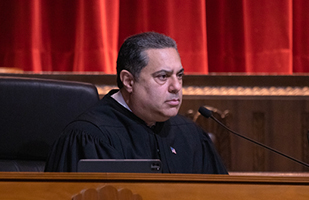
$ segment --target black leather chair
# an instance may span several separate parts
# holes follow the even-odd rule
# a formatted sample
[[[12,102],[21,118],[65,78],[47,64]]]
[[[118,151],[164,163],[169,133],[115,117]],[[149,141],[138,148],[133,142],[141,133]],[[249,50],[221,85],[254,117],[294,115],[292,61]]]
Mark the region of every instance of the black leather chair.
[[[71,121],[88,108],[98,102],[99,96],[96,87],[91,84],[78,82],[43,79],[0,76],[0,171],[44,171],[45,162],[51,146],[61,133],[62,129]]]

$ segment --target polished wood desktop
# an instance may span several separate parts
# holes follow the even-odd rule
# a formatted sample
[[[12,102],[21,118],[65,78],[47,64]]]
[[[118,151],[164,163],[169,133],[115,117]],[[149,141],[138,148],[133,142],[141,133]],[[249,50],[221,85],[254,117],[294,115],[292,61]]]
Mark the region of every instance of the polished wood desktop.
[[[191,174],[162,174],[108,173],[42,173],[8,172],[0,172],[0,199],[19,200],[70,200],[68,199],[81,200],[91,199],[104,200],[125,199],[162,200],[166,199],[173,200],[217,199],[281,199],[295,199],[299,200],[304,199],[309,199],[309,175],[306,173],[269,173],[256,173],[252,174],[244,173],[233,173],[230,175],[213,175]],[[118,191],[119,197],[101,198],[99,194],[96,196],[96,192],[103,189],[101,188]]]

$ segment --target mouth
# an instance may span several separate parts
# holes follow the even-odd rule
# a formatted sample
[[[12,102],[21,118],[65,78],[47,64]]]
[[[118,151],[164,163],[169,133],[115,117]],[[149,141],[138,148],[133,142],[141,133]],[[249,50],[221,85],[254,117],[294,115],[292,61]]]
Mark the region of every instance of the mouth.
[[[166,102],[167,104],[174,107],[179,105],[180,103],[180,99],[176,98],[178,99],[174,99],[168,100]]]

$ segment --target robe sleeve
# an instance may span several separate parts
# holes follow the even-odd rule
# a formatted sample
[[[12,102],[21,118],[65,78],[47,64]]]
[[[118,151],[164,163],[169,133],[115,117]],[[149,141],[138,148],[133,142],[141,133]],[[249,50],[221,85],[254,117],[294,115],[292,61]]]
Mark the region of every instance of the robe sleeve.
[[[109,142],[109,138],[96,127],[89,128],[88,126],[87,129],[81,128],[76,128],[66,129],[57,141],[53,145],[47,160],[45,167],[45,172],[77,172],[77,166],[79,159],[100,159],[105,158],[103,159],[121,158],[120,154]]]
[[[204,173],[219,174],[228,174],[228,172],[226,168],[211,139],[207,133],[203,131],[202,132],[202,146],[204,154],[203,158],[204,158],[203,162],[204,170],[203,168]]]

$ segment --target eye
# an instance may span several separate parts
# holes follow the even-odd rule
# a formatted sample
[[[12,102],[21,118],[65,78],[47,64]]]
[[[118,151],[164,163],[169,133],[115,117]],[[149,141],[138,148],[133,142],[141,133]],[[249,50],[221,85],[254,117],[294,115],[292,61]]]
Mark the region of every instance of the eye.
[[[159,74],[159,76],[158,74],[156,78],[161,81],[166,81],[167,79],[167,75],[165,74]]]
[[[179,72],[177,75],[178,79],[181,80],[183,79],[184,73],[183,72]]]

